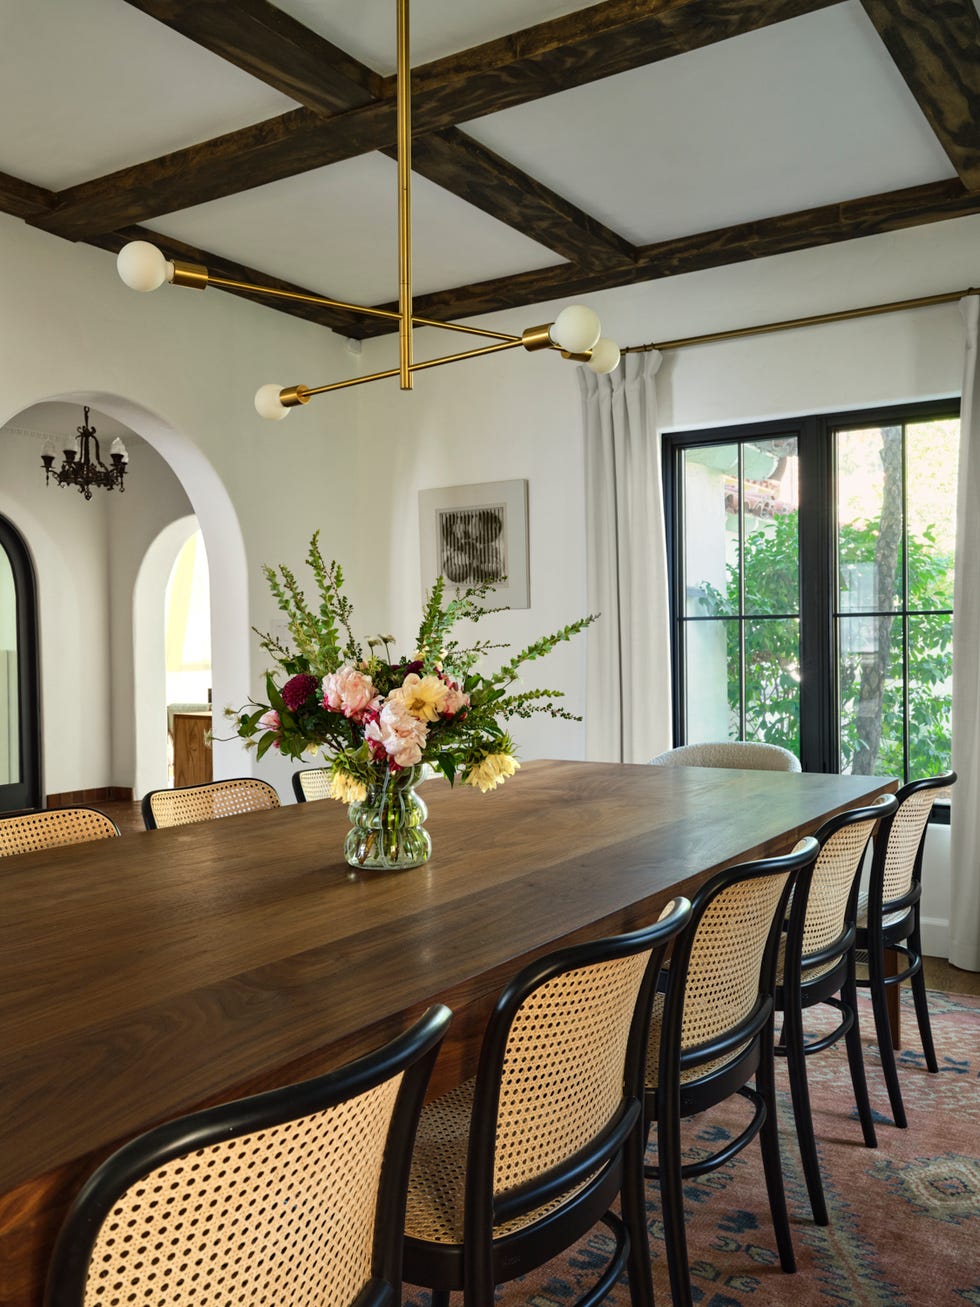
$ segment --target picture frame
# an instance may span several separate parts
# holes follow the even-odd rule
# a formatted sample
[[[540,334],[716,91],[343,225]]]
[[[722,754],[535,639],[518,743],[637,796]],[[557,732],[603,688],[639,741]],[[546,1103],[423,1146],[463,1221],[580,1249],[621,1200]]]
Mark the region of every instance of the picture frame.
[[[447,586],[457,590],[486,581],[493,583],[490,593],[494,604],[517,609],[530,607],[528,539],[528,480],[511,480],[420,490],[419,495],[422,590],[427,591],[439,575],[446,577]]]

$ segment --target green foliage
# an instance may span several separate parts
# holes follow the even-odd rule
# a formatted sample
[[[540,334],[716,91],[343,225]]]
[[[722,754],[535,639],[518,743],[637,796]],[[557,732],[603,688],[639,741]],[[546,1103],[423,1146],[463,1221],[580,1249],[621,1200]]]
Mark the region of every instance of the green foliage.
[[[799,752],[799,621],[790,615],[798,613],[798,513],[781,514],[770,527],[748,534],[744,546],[746,739],[762,739]],[[936,610],[953,608],[953,558],[938,546],[934,529],[926,526],[918,535],[907,535],[909,588],[908,649],[909,769],[912,776],[931,775],[949,768],[950,748],[952,628],[950,616]],[[878,623],[878,638],[889,640],[889,665],[881,699],[882,735],[876,751],[864,718],[858,711],[861,680],[861,653],[841,653],[839,672],[841,770],[849,771],[859,750],[872,749],[875,774],[903,775],[903,618]],[[861,522],[840,527],[839,562],[843,577],[849,564],[874,565],[877,523]],[[703,604],[706,614],[735,618],[739,611],[739,570],[737,561],[729,567],[725,593],[705,585]],[[728,702],[739,703],[739,622],[726,622],[728,685]],[[902,560],[900,555],[892,586],[901,603]]]
[[[260,644],[276,664],[266,677],[266,700],[233,714],[236,733],[261,756],[272,746],[295,760],[320,750],[332,758],[332,775],[341,777],[337,792],[350,793],[350,781],[369,787],[384,773],[425,762],[438,769],[452,782],[458,775],[487,789],[513,770],[513,744],[502,723],[542,713],[558,719],[581,720],[554,702],[564,696],[561,691],[541,689],[511,691],[521,665],[545,655],[586,628],[596,616],[583,618],[529,644],[493,674],[480,673],[476,664],[488,650],[510,647],[482,639],[464,647],[452,635],[462,620],[476,621],[502,609],[485,606],[490,583],[476,584],[447,599],[445,581],[439,577],[426,597],[414,649],[398,652],[393,634],[368,638],[367,655],[352,631],[352,607],[343,590],[344,578],[340,564],[323,560],[315,533],[307,558],[315,585],[315,601],[308,600],[289,566],[263,568],[271,591],[287,620],[290,642],[259,632]],[[408,715],[406,726],[418,752],[412,762],[396,761],[378,735],[382,712]],[[325,704],[323,679],[339,672],[366,689],[355,709],[347,699],[343,710]],[[486,760],[507,757],[505,766]],[[394,751],[397,742],[386,736]]]

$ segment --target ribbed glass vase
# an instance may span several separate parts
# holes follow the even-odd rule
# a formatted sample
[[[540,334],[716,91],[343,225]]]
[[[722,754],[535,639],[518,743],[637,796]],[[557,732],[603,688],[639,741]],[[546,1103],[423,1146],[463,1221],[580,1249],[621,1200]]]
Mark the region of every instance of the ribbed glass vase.
[[[348,810],[351,827],[345,842],[345,859],[350,866],[385,869],[408,869],[425,863],[431,855],[431,840],[424,827],[428,810],[414,788],[423,778],[424,768],[420,765],[394,773],[386,771],[377,784],[369,788],[365,799],[350,804]]]

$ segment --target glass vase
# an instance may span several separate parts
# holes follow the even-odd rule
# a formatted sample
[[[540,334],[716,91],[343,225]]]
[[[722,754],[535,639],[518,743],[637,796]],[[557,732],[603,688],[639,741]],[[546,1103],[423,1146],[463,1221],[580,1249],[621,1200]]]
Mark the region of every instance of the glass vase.
[[[376,784],[369,787],[366,799],[349,804],[348,811],[351,827],[345,842],[345,859],[353,867],[389,869],[408,869],[425,863],[431,854],[431,840],[423,825],[428,815],[426,806],[415,791],[415,787],[424,777],[424,768],[420,765],[393,773],[385,771]]]

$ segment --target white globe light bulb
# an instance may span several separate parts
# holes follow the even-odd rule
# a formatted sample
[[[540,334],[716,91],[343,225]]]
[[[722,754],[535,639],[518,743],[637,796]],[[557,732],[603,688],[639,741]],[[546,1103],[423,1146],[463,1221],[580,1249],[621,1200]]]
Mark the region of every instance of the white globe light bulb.
[[[573,305],[565,308],[561,311],[550,328],[551,339],[562,349],[570,353],[585,353],[593,348],[600,336],[601,326],[598,316],[587,306]]]
[[[590,358],[587,362],[587,366],[596,373],[603,374],[612,372],[618,367],[621,356],[620,348],[616,342],[608,338],[603,337],[596,342],[592,349]]]
[[[131,289],[146,292],[155,290],[166,280],[171,266],[161,251],[149,242],[135,241],[124,246],[117,255],[117,270],[122,281]]]
[[[290,410],[281,403],[280,397],[281,385],[274,383],[270,383],[260,387],[256,393],[254,402],[257,413],[262,417],[268,420],[281,420],[289,415]]]

